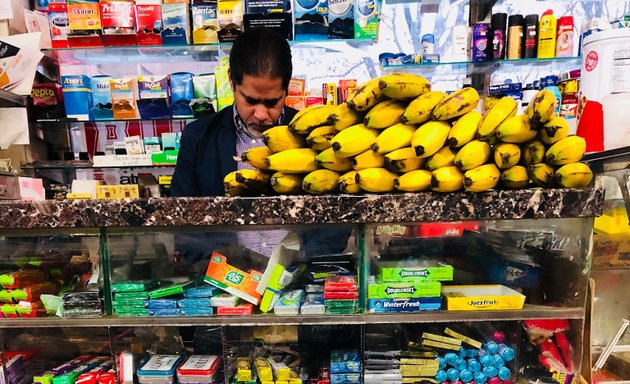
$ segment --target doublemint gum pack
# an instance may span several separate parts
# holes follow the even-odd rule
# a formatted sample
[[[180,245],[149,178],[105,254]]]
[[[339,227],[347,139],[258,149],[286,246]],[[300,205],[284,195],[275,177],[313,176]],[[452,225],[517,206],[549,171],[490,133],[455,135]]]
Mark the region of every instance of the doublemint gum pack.
[[[445,263],[434,261],[412,260],[406,260],[404,261],[385,261],[376,263],[378,281],[387,282],[422,281],[424,280],[441,281],[453,281],[453,267]]]
[[[373,279],[372,278],[368,286],[368,298],[373,299],[409,298],[428,297],[440,297],[441,283],[433,281],[399,282],[378,282]]]

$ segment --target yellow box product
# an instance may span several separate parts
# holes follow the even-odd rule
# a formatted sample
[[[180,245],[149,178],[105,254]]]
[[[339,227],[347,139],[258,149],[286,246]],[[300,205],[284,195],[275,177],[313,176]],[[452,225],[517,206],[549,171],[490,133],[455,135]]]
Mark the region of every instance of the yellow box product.
[[[97,199],[113,199],[118,198],[120,197],[119,186],[115,185],[99,185],[98,184],[96,194],[97,192]]]
[[[118,197],[121,198],[139,198],[139,186],[136,184],[128,184],[126,185],[121,185],[117,186],[119,193]]]
[[[275,384],[289,384],[289,381],[287,380],[277,380],[276,379]]]
[[[400,365],[400,369],[402,376],[435,376],[435,375],[439,369],[439,366],[411,365]]]
[[[67,3],[67,7],[68,21],[70,30],[100,30],[101,28],[100,8],[98,2],[80,2],[76,0],[69,0]]]
[[[425,359],[405,358],[401,358],[400,360],[400,364],[403,365],[419,365],[435,367],[439,367],[439,362],[435,359]]]
[[[254,362],[257,371],[258,377],[261,382],[268,381],[273,382],[273,374],[271,366],[267,360],[263,358],[256,358]]]
[[[236,365],[237,367],[236,381],[241,382],[248,382],[252,381],[252,373],[249,358],[245,357],[238,357]]]
[[[465,343],[474,348],[479,349],[481,348],[482,344],[482,343],[478,341],[461,334],[449,328],[446,328],[444,332],[446,334],[453,337],[461,340]]]
[[[278,381],[283,381],[286,383],[279,383],[282,384],[287,384],[290,377],[290,369],[283,363],[279,363],[270,358],[268,361],[271,366],[274,376],[276,380],[276,384],[279,384]]]
[[[273,381],[261,381],[261,384],[275,384],[275,382]]]
[[[593,236],[593,249],[592,253],[593,257],[593,266],[617,266],[630,265],[630,235],[626,234],[597,234]]]
[[[254,270],[247,272],[241,270],[229,264],[227,258],[219,252],[213,251],[204,281],[242,299],[247,301],[255,305],[259,304],[261,296],[256,289],[262,277],[262,273]]]
[[[324,85],[324,92],[325,104],[328,105],[337,105],[337,87],[335,83],[328,83]]]
[[[92,199],[92,193],[84,192],[86,193],[67,193],[66,198],[69,199]]]
[[[459,351],[461,347],[451,344],[441,342],[433,340],[425,339],[421,344],[425,347],[431,347],[449,350],[458,351]]]
[[[424,339],[428,339],[446,343],[455,345],[460,346],[461,346],[462,342],[462,340],[456,338],[437,335],[431,333],[425,332],[423,332],[422,337]]]
[[[428,377],[403,377],[402,382],[402,384],[412,384],[424,382],[428,382],[437,384],[437,382],[434,378]]]
[[[501,285],[461,285],[457,286],[442,286],[442,294],[445,299],[447,310],[472,310],[476,311],[483,310],[507,310],[522,309],[524,305],[526,297],[520,293],[505,286]]]

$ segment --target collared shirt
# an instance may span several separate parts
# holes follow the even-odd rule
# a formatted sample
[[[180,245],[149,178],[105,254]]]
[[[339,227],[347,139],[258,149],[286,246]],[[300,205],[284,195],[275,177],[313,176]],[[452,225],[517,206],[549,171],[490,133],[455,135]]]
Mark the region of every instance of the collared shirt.
[[[276,247],[289,232],[285,230],[245,231],[237,232],[240,245],[259,253],[269,257]],[[238,157],[244,152],[252,148],[265,145],[262,139],[262,134],[258,132],[252,132],[246,125],[239,116],[235,106],[233,107],[234,121],[236,129],[236,153]],[[250,165],[244,162],[237,162],[237,169],[254,169]],[[278,124],[281,124],[284,116],[284,109],[279,118]]]

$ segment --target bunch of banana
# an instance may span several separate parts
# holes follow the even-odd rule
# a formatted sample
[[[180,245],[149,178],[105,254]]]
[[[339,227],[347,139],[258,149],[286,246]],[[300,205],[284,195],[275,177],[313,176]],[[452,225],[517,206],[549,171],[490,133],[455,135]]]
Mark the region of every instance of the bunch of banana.
[[[580,162],[585,152],[585,139],[569,135],[569,126],[564,119],[555,114],[556,99],[549,91],[539,91],[523,114],[517,115],[518,103],[510,97],[495,97],[483,115],[476,110],[480,95],[472,88],[464,88],[448,95],[440,91],[431,91],[429,82],[421,76],[397,73],[368,81],[357,88],[345,103],[335,106],[312,106],[299,111],[288,125],[270,128],[263,133],[264,146],[250,149],[234,158],[256,168],[238,170],[225,176],[224,182],[226,193],[231,196],[251,196],[269,193],[285,194],[370,193],[437,191],[446,193],[464,190],[476,193],[495,188],[516,189],[530,186],[543,187],[583,188],[591,184],[593,175],[588,166]]]

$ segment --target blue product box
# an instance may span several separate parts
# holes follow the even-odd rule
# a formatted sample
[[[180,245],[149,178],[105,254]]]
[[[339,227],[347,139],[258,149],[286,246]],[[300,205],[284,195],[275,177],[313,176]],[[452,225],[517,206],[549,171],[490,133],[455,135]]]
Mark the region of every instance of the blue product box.
[[[297,0],[295,3],[295,19],[294,28],[296,41],[302,41],[328,39],[328,0]]]
[[[137,371],[138,381],[142,383],[147,381],[156,380],[163,381],[170,378],[172,383],[175,375],[176,369],[182,361],[183,357],[178,355],[154,355],[143,363]]]
[[[151,310],[156,309],[172,309],[177,308],[177,300],[165,299],[151,299],[149,300],[145,300],[145,307]]]
[[[175,308],[168,308],[164,309],[149,309],[149,316],[179,316],[179,309]]]
[[[162,11],[163,29],[161,33],[162,41],[163,45],[185,45],[190,43],[190,20],[188,10],[189,5],[182,3],[166,3],[162,5]]]
[[[431,297],[427,298],[404,298],[382,299],[368,299],[368,311],[375,313],[400,312],[436,311],[441,309],[441,303],[442,301],[441,297]]]
[[[361,364],[360,355],[357,350],[334,350],[331,352],[330,371],[332,373],[361,373]]]
[[[181,73],[174,73],[170,75],[171,97],[171,104],[169,107],[172,117],[181,118],[193,118],[194,116],[191,104],[194,96],[193,75],[190,73],[179,72]]]
[[[209,316],[214,314],[214,310],[212,307],[208,308],[192,308],[186,307],[188,308],[180,308],[180,315],[185,316]]]
[[[154,76],[138,76],[139,95],[138,106],[140,114],[143,119],[166,119],[170,118],[170,113],[168,107],[168,92],[169,84],[168,75]]]
[[[331,373],[330,378],[330,384],[360,384],[360,373]]]
[[[329,37],[333,38],[350,39],[354,38],[354,0],[328,0],[328,23]]]
[[[103,75],[91,77],[90,82],[93,106],[91,109],[91,114],[94,120],[113,120],[111,88],[110,84],[111,76]]]
[[[207,285],[209,286],[202,286],[190,288],[183,293],[186,298],[210,298],[216,295],[221,292],[218,288],[214,287]]]
[[[176,133],[170,132],[164,132],[166,133],[162,133],[162,149],[163,151],[169,149],[175,150],[176,148]]]
[[[210,308],[211,306],[211,299],[209,298],[185,298],[187,299],[182,299],[178,300],[177,304],[179,308]]]
[[[90,110],[92,107],[92,97],[89,77],[82,75],[73,75],[69,76],[62,76],[61,78],[65,109],[67,117],[87,121],[91,119]]]

